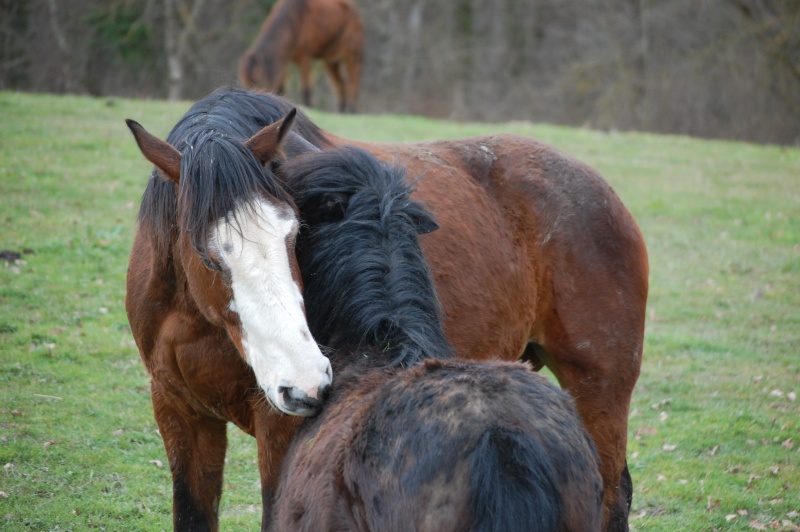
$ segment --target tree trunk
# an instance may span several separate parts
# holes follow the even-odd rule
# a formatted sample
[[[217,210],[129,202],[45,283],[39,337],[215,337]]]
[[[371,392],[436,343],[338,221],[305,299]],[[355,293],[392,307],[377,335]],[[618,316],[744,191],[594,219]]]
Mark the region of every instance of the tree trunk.
[[[182,57],[179,42],[179,27],[180,23],[176,0],[164,0],[164,7],[165,29],[165,50],[168,73],[168,100],[179,100],[182,95],[183,76]]]

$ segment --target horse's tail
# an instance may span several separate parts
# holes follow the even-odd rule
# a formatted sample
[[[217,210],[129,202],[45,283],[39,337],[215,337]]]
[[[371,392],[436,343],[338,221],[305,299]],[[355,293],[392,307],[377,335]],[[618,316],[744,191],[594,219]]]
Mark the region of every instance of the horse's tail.
[[[559,483],[557,473],[543,445],[532,436],[521,431],[493,426],[482,434],[472,455],[471,468],[470,502],[475,532],[526,531],[552,531],[557,529],[561,510],[561,499],[557,488]]]

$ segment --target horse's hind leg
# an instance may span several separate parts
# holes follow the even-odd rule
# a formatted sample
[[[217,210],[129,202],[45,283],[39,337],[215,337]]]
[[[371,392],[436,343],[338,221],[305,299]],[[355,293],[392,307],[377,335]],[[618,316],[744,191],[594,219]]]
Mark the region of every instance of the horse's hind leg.
[[[173,524],[175,530],[218,531],[218,507],[221,496],[225,453],[227,444],[226,422],[199,415],[176,394],[168,392],[154,382],[151,387],[155,418],[165,446],[173,481]]]
[[[643,317],[629,316],[628,324],[636,333],[615,335],[598,328],[593,331],[579,328],[562,335],[555,335],[541,351],[536,351],[553,371],[563,388],[568,390],[574,397],[577,408],[587,430],[594,440],[601,463],[601,473],[604,485],[604,531],[628,531],[627,521],[632,493],[632,485],[626,462],[626,451],[629,405],[641,365],[642,337],[638,331],[643,331]],[[569,319],[569,310],[560,308],[559,318]],[[607,309],[609,313],[602,319],[614,320],[613,311]],[[587,309],[577,304],[578,311]],[[598,316],[597,323],[602,323]]]
[[[346,111],[355,113],[358,99],[362,64],[362,58],[360,53],[348,58],[345,62],[347,76],[345,90]]]
[[[339,62],[325,62],[324,66],[328,75],[329,80],[338,102],[338,111],[341,113],[345,112],[347,103],[346,98],[344,81],[342,77]]]
[[[310,107],[311,105],[311,92],[312,94],[311,83],[312,66],[310,55],[299,59],[298,64],[301,86],[302,101],[304,105]]]

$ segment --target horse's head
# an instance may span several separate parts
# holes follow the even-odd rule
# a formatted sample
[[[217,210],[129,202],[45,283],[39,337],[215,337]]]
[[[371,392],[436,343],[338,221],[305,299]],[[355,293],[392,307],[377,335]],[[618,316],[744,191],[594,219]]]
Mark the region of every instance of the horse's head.
[[[444,334],[438,301],[427,263],[422,251],[419,237],[440,227],[424,206],[411,198],[412,188],[405,181],[405,168],[381,162],[368,152],[351,147],[309,153],[291,158],[279,168],[281,176],[292,190],[304,222],[297,250],[305,285],[305,296],[309,304],[308,320],[318,340],[339,352],[377,352],[370,360],[379,363],[411,365],[428,356],[446,357],[453,351]]]
[[[256,47],[244,53],[240,59],[239,64],[239,79],[242,86],[248,89],[258,89],[270,92],[274,92],[278,93],[282,92],[282,79],[285,75],[286,67],[279,62],[271,53],[265,53]]]
[[[317,413],[332,381],[331,365],[309,333],[301,291],[301,279],[294,248],[299,225],[294,203],[278,184],[267,163],[276,158],[294,120],[294,110],[287,117],[263,129],[244,142],[209,128],[187,138],[183,153],[168,143],[155,137],[133,120],[127,122],[144,156],[155,165],[162,178],[172,181],[176,186],[178,236],[173,253],[182,266],[191,299],[208,321],[225,329],[243,357],[253,370],[257,381],[272,404],[286,414],[306,416]]]

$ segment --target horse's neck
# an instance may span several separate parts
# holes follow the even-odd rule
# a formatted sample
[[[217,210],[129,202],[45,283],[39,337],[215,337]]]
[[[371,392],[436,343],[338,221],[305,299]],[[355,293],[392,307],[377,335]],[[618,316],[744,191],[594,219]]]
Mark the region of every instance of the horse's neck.
[[[329,346],[332,350],[330,358],[334,368],[359,367],[383,367],[391,365],[397,365],[408,366],[429,358],[449,358],[453,352],[453,348],[446,339],[443,332],[433,324],[429,324],[431,328],[425,331],[410,331],[402,329],[394,333],[380,344],[372,343],[355,343],[351,340],[332,336]],[[417,342],[414,338],[423,338],[425,342]]]

